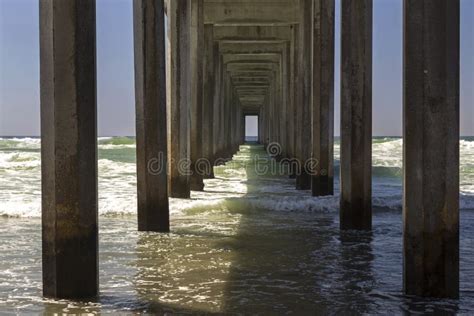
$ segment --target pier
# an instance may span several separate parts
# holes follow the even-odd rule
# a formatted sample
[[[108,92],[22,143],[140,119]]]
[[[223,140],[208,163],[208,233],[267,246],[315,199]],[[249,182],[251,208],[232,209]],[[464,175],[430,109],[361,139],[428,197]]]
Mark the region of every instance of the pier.
[[[204,179],[214,178],[213,168],[230,160],[245,141],[245,116],[258,116],[258,141],[276,161],[297,167],[290,170],[296,189],[315,198],[334,194],[333,148],[334,138],[334,106],[341,107],[340,230],[372,230],[372,0],[341,0],[341,69],[335,69],[335,0],[133,0],[137,155],[138,231],[170,232],[169,197],[189,199],[192,191],[205,191]],[[40,31],[43,283],[43,296],[62,299],[89,299],[98,296],[98,233],[96,29],[95,0],[40,0]],[[459,297],[459,152],[460,0],[404,0],[403,127],[404,132],[403,263],[404,293],[423,297],[454,298]],[[334,71],[341,72],[341,105],[334,102]]]

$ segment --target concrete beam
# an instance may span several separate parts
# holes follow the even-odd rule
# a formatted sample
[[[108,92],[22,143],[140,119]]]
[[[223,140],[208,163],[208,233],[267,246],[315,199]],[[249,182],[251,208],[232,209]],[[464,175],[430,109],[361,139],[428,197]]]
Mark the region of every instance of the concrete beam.
[[[270,77],[266,75],[250,76],[240,73],[234,74],[233,72],[229,71],[232,81],[235,85],[257,85],[268,85]]]
[[[249,54],[267,54],[282,53],[283,51],[289,43],[288,42],[280,41],[253,42],[246,43],[239,41],[233,41],[231,42],[219,42],[219,48],[221,54],[227,54],[231,53],[234,54],[240,54],[244,53]]]
[[[276,53],[244,53],[240,52],[242,53],[234,53],[224,54],[224,61],[225,63],[235,61],[240,61],[245,62],[243,61],[254,62],[259,62],[264,61],[269,62],[273,62],[277,63],[279,61],[281,53],[280,52]]]
[[[249,70],[244,68],[240,70],[232,70],[232,74],[238,76],[254,76],[252,75],[259,76],[265,76],[272,72],[271,71],[263,69],[263,68],[255,70],[256,69]]]
[[[291,26],[216,26],[215,29],[215,40],[290,40],[291,36]]]
[[[240,25],[249,26],[269,26],[288,25],[298,23],[298,4],[296,0],[205,0],[205,10],[204,12],[206,24],[238,26]]]
[[[233,82],[233,86],[236,90],[243,91],[267,91],[270,86],[271,86],[271,82],[266,82],[268,83],[259,83],[254,85],[250,84],[242,83],[234,84]]]
[[[230,27],[216,27],[220,32],[219,41],[222,46],[238,45],[246,49],[257,50],[258,53],[250,54],[237,54],[234,52],[223,56],[231,56],[232,60],[244,61],[240,56],[245,56],[249,62],[266,61],[270,60],[275,63],[278,68],[278,73],[277,82],[274,89],[278,96],[272,99],[271,103],[273,108],[272,125],[271,129],[275,137],[271,140],[277,142],[281,145],[282,151],[282,156],[287,156],[288,137],[287,132],[287,121],[291,116],[288,112],[291,99],[293,94],[290,90],[291,56],[291,51],[294,51],[294,47],[290,47],[293,33],[292,26],[278,27]],[[271,49],[262,51],[262,45],[265,45]],[[247,92],[247,93],[262,94],[260,91]],[[240,93],[240,101],[245,103]],[[255,102],[262,102],[261,98],[260,100]],[[259,97],[264,99],[264,96]]]
[[[230,62],[226,64],[225,63],[227,71],[232,72],[242,70],[244,70],[248,72],[265,71],[275,71],[280,70],[280,63],[268,62],[256,62],[252,63],[244,62]]]
[[[42,172],[42,254],[43,292],[44,296],[59,299],[85,299],[97,297],[98,291],[98,255],[97,149],[96,84],[96,9],[94,0],[74,0],[66,1],[40,0],[40,74],[41,96],[41,127],[42,143],[41,150]]]
[[[271,83],[275,80],[276,76],[275,77],[276,70],[272,71],[266,71],[267,83],[263,85],[264,84],[252,84],[250,85],[244,81],[241,81],[241,83],[236,84],[233,82],[234,89],[239,97],[240,101],[243,105],[248,106],[252,101],[256,106],[260,106],[264,102],[265,96],[270,93]],[[239,78],[243,72],[238,72],[237,73],[228,71],[231,76],[231,80],[234,80],[234,78]],[[245,78],[250,78],[253,76],[247,76],[248,72],[244,72],[246,74]],[[269,68],[277,68],[273,66]]]
[[[220,53],[225,56],[227,69],[231,74],[232,78],[242,77],[247,78],[254,76],[268,75],[263,72],[272,71],[273,80],[265,83],[271,87],[264,90],[253,82],[251,88],[248,83],[239,84],[246,87],[242,88],[237,84],[232,83],[242,105],[247,107],[251,105],[255,107],[259,107],[265,104],[268,119],[264,120],[266,127],[267,138],[266,142],[278,142],[282,147],[285,156],[287,137],[285,133],[289,98],[291,94],[289,91],[289,81],[288,74],[290,67],[290,40],[269,39],[247,39],[241,38],[229,40],[229,39],[219,41]]]
[[[404,8],[404,185],[404,290],[406,294],[430,297],[459,298],[459,128],[460,38],[460,0],[429,1],[425,0],[406,0]]]
[[[165,34],[163,0],[135,0],[133,4],[134,12],[135,77],[136,111],[136,130],[138,209],[138,231],[150,231],[165,232],[169,231],[169,213],[167,171],[166,165],[167,159],[167,130],[166,107]],[[154,165],[150,163],[158,159]]]
[[[232,77],[232,74],[230,74],[232,83],[236,87],[241,87],[246,88],[244,87],[251,88],[255,88],[268,87],[270,82],[267,79],[255,80],[239,77]]]

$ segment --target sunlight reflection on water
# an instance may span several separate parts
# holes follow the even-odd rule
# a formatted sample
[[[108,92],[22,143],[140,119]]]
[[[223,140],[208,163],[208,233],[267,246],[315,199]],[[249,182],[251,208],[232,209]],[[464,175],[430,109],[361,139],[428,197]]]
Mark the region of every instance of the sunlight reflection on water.
[[[0,218],[0,235],[3,241],[0,245],[0,311],[15,313],[103,313],[120,311],[158,313],[169,311],[183,314],[208,313],[257,313],[338,314],[342,313],[397,314],[405,312],[452,312],[469,313],[474,311],[474,293],[471,288],[474,283],[474,220],[473,211],[461,211],[461,299],[457,301],[448,300],[432,301],[402,296],[402,247],[401,212],[392,210],[376,210],[374,214],[374,229],[372,234],[352,232],[339,233],[338,212],[330,211],[306,212],[294,211],[290,208],[305,199],[308,194],[294,191],[292,180],[282,177],[255,177],[249,165],[243,178],[221,166],[216,171],[217,179],[207,181],[207,193],[193,193],[193,202],[172,216],[172,234],[149,234],[136,232],[136,219],[132,215],[100,217],[100,296],[95,303],[42,300],[41,295],[41,226],[39,218]],[[286,190],[292,190],[292,196],[288,203],[271,209],[261,200],[262,194],[268,199],[281,200]],[[247,147],[235,158],[241,161],[262,150],[256,147]],[[326,203],[333,204],[331,198]]]

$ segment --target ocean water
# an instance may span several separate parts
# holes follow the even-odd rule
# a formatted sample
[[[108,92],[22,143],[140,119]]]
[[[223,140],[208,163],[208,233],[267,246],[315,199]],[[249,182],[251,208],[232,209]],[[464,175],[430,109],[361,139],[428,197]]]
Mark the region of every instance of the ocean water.
[[[39,217],[41,204],[40,172],[41,168],[40,155],[40,138],[0,138],[0,216],[17,217]],[[136,214],[136,185],[135,142],[133,138],[127,137],[99,138],[99,215],[113,215]],[[373,201],[375,206],[401,211],[402,187],[402,139],[385,137],[373,139]],[[461,158],[460,169],[461,175],[461,209],[474,209],[474,137],[467,137],[462,139],[460,144]],[[257,196],[253,202],[263,207],[270,207],[280,210],[332,210],[337,211],[338,199],[337,195],[333,198],[316,200],[311,198],[303,199],[289,196],[279,200],[269,199],[264,196]],[[194,201],[171,200],[172,212],[178,212],[200,204],[206,205],[210,202],[205,194],[195,193],[196,198],[200,201]],[[338,191],[339,153],[339,141],[336,140],[334,149],[335,157],[336,192]],[[240,169],[230,168],[225,172],[230,174],[235,173],[236,177],[244,177],[245,173]],[[283,189],[280,185],[267,188],[271,191]],[[295,192],[291,190],[283,190],[282,194]],[[216,203],[217,199],[212,199],[212,203]],[[228,196],[223,195],[222,199]]]
[[[294,179],[269,173],[257,176],[254,157],[266,159],[266,154],[260,146],[244,145],[231,163],[216,168],[216,179],[206,180],[205,192],[193,192],[190,200],[171,199],[171,234],[136,233],[136,192],[135,143],[133,138],[99,138],[100,296],[97,301],[86,303],[46,300],[41,298],[40,140],[36,138],[0,138],[0,239],[0,313],[104,313],[121,311],[157,313],[167,311],[181,313],[258,313],[337,314],[343,312],[379,314],[390,314],[444,312],[465,314],[474,313],[474,154],[474,137],[461,139],[461,299],[435,301],[402,295],[402,233],[401,212],[402,140],[398,138],[373,138],[373,180],[374,228],[372,234],[350,232],[340,233],[338,220],[338,179],[335,197],[313,198],[306,192],[294,191]],[[339,170],[339,144],[335,141],[336,175]]]

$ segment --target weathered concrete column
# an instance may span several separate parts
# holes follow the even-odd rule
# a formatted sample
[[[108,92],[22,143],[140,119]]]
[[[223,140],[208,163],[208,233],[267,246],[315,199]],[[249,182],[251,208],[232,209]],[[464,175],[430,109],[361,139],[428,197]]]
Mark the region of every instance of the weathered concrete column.
[[[227,76],[225,72],[225,66],[223,63],[222,68],[222,75],[221,92],[220,90],[221,95],[220,112],[219,111],[220,117],[220,135],[219,139],[220,143],[220,151],[219,158],[227,158],[226,152],[227,146],[227,133],[228,128],[227,121],[227,111],[228,91]]]
[[[230,108],[231,110],[232,94],[232,89],[229,76],[226,70],[224,69],[224,98],[222,116],[223,114],[223,123],[222,127],[223,135],[223,158],[231,158],[231,148],[230,144],[231,142],[230,137],[232,128],[231,119],[231,113]],[[225,64],[224,67],[225,68]]]
[[[334,46],[334,16],[335,4],[334,0],[315,0],[314,29],[313,68],[313,97],[312,120],[312,158],[318,162],[316,172],[312,177],[312,196],[321,196],[332,195],[334,191],[333,151],[334,137]]]
[[[245,143],[246,139],[245,140],[246,128],[246,121],[244,112],[241,109],[240,114],[241,118],[240,135],[240,143],[241,145]]]
[[[191,168],[192,174],[190,177],[190,186],[193,191],[202,191],[204,188],[203,175],[201,171],[196,168],[196,162],[203,158],[203,135],[202,131],[203,127],[203,63],[204,37],[204,33],[203,0],[191,0],[191,57],[191,145]]]
[[[235,91],[235,89],[233,89],[234,99],[234,101],[232,105],[233,106],[231,116],[232,114],[232,129],[231,142],[232,154],[234,154],[239,151],[238,150],[238,135],[240,126],[238,118],[239,99]]]
[[[234,126],[232,119],[233,115],[234,97],[230,76],[226,70],[226,88],[227,86],[226,95],[226,109],[225,114],[226,124],[225,133],[226,151],[227,157],[232,157],[232,134]]]
[[[237,95],[236,93],[237,108],[236,106],[234,119],[235,125],[235,130],[233,143],[234,149],[234,153],[237,153],[239,150],[241,142],[240,143],[241,119],[241,114],[240,107],[241,109],[240,101]]]
[[[290,86],[290,47],[289,42],[281,58],[281,63],[280,67],[281,71],[280,77],[282,89],[282,101],[280,109],[280,129],[281,133],[280,138],[282,149],[281,158],[288,158],[289,154],[288,145],[288,131],[287,127],[290,108],[289,104],[290,102],[290,95],[289,90]]]
[[[273,143],[273,131],[272,129],[274,121],[273,120],[273,102],[272,97],[274,92],[273,90],[272,81],[270,81],[274,79],[270,79],[269,86],[269,92],[265,97],[265,102],[264,100],[265,108],[265,134],[266,146],[268,146],[272,141]]]
[[[167,131],[166,104],[165,37],[164,0],[134,0],[134,34],[135,58],[136,125],[137,159],[138,215],[138,231],[152,231],[165,232],[169,231],[169,212],[167,174]]]
[[[214,142],[213,151],[213,161],[219,158],[219,143],[220,125],[219,121],[220,115],[220,92],[222,83],[221,82],[221,73],[220,68],[221,66],[219,62],[219,45],[216,41],[214,44],[214,51],[217,55],[214,56],[214,79],[215,77],[213,88],[214,88],[213,103],[213,107],[214,111],[213,116],[213,144]]]
[[[358,1],[342,0],[341,55],[341,186],[340,217],[340,229],[351,229],[370,230],[372,225],[371,186],[372,104],[372,0],[362,0]]]
[[[48,297],[63,299],[82,299],[95,297],[98,293],[98,257],[97,154],[96,93],[96,33],[95,0],[74,0],[66,1],[40,0],[40,9],[41,134],[42,138],[41,154],[42,166],[42,226],[43,294]]]
[[[297,117],[296,112],[298,105],[298,92],[299,90],[297,86],[298,82],[299,61],[298,55],[299,43],[298,45],[299,35],[299,26],[295,24],[292,28],[291,44],[292,48],[291,53],[291,64],[290,93],[290,109],[288,112],[288,133],[289,137],[288,141],[289,147],[289,158],[294,160],[297,156],[297,145],[296,138],[297,124],[296,119]],[[296,170],[289,169],[290,175],[289,173],[290,178],[296,178]]]
[[[260,108],[258,118],[258,140],[259,144],[264,144],[265,140],[265,138],[264,133],[265,135],[264,126],[264,117],[265,115],[264,110],[264,106],[263,104]]]
[[[269,106],[270,108],[269,99],[269,95],[267,95],[263,104],[263,115],[262,119],[263,125],[262,127],[263,131],[262,136],[263,134],[263,144],[266,149],[270,142],[269,135],[269,127],[270,123]]]
[[[277,81],[276,75],[273,75],[273,79],[270,86],[271,86],[270,91],[269,97],[270,101],[270,108],[269,141],[271,143],[278,143],[280,147],[280,145],[278,141],[278,132],[279,127],[277,105],[277,98],[278,94]]]
[[[169,188],[169,197],[180,198],[190,198],[190,183],[189,179],[190,167],[190,131],[191,127],[190,116],[191,90],[190,38],[191,0],[184,0],[180,1],[168,0],[167,4],[168,26],[168,38],[169,44],[167,64],[169,68],[167,72],[167,84],[168,130]]]
[[[285,49],[283,53],[280,57],[280,63],[278,69],[276,73],[276,77],[275,84],[277,93],[275,96],[275,109],[276,123],[275,127],[276,131],[276,140],[280,145],[280,153],[275,159],[280,160],[285,156],[286,150],[286,127],[286,115],[287,111],[286,94],[285,84],[286,76],[286,67],[285,62],[287,55]]]
[[[245,131],[246,123],[245,118],[245,114],[241,109],[240,116],[241,114],[240,123],[240,143],[241,145],[245,143]]]
[[[232,86],[231,84],[230,77],[227,71],[225,73],[225,82],[226,86],[225,97],[225,105],[224,116],[225,114],[224,123],[225,121],[224,129],[225,141],[224,139],[225,145],[225,158],[232,158],[232,136],[231,138],[233,127],[232,118],[233,96]]]
[[[406,0],[404,6],[404,180],[404,289],[407,294],[423,296],[457,298],[459,294],[459,131],[460,31],[460,0]]]
[[[214,130],[213,126],[214,114],[214,107],[215,67],[215,59],[216,57],[214,45],[214,38],[213,34],[214,26],[209,24],[204,26],[204,67],[203,80],[204,84],[203,89],[203,124],[202,128],[203,140],[203,157],[210,162],[210,167],[204,175],[204,178],[214,178],[214,172],[212,166],[214,162]]]
[[[212,162],[213,166],[215,166],[216,160],[218,157],[219,146],[218,142],[219,128],[219,124],[218,120],[219,116],[219,108],[220,88],[221,84],[220,77],[219,49],[219,43],[215,41],[213,43],[213,50],[214,54],[213,59],[213,73],[214,81],[212,86],[213,96],[213,106],[212,104],[213,112],[212,119],[213,141],[213,149]]]
[[[295,141],[294,133],[295,123],[295,104],[296,106],[295,97],[295,72],[296,60],[297,32],[294,31],[297,26],[292,26],[291,29],[290,54],[289,59],[290,66],[289,73],[289,90],[288,94],[289,102],[288,100],[287,123],[286,127],[287,131],[287,146],[288,158],[294,158],[295,152],[294,153]]]
[[[237,151],[241,150],[240,149],[240,146],[244,144],[245,140],[245,129],[244,131],[245,125],[244,116],[242,108],[242,103],[239,103],[238,111],[237,116],[238,127],[237,136],[237,141],[236,139],[237,147]]]
[[[265,119],[264,121],[265,125],[264,130],[265,128],[265,141],[264,145],[266,149],[268,145],[272,142],[271,126],[272,124],[271,108],[272,104],[271,100],[272,90],[272,86],[270,83],[269,89],[269,93],[265,98],[264,107],[265,105]]]
[[[214,103],[214,125],[215,151],[214,158],[219,160],[223,159],[223,149],[224,135],[223,131],[224,127],[224,115],[223,117],[224,109],[224,93],[225,89],[222,57],[218,52],[215,62],[217,62],[216,73],[216,89]]]
[[[301,166],[300,171],[296,178],[296,189],[301,190],[307,190],[311,188],[311,177],[304,166],[306,161],[310,158],[311,128],[312,89],[312,53],[313,31],[314,0],[300,0],[300,20],[299,35],[298,64],[297,93],[296,116],[296,157],[300,162]]]

